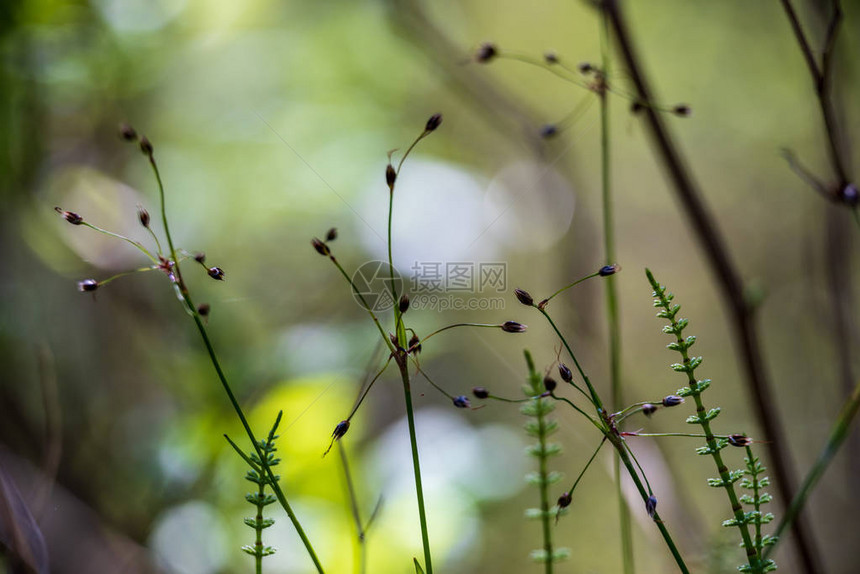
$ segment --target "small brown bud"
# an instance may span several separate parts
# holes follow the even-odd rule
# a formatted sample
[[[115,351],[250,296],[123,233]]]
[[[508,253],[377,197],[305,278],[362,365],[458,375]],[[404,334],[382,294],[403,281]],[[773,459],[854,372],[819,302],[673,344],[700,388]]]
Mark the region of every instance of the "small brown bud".
[[[595,68],[591,63],[585,62],[578,64],[578,67],[579,71],[583,74],[587,74],[592,72],[595,71]]]
[[[148,228],[150,223],[150,215],[146,209],[142,206],[138,206],[138,218],[140,222],[143,227]]]
[[[546,391],[550,392],[554,391],[557,386],[557,382],[552,377],[546,376],[543,381],[544,387]]]
[[[527,330],[527,326],[517,322],[513,321],[507,321],[499,326],[503,331],[511,333],[522,333]]]
[[[557,502],[558,507],[561,509],[568,507],[572,501],[572,495],[568,492],[564,492],[559,498]]]
[[[558,134],[558,129],[556,125],[552,124],[547,124],[542,127],[540,131],[540,136],[545,139],[549,139],[552,138]]]
[[[92,279],[84,279],[86,280],[79,281],[77,285],[79,292],[92,292],[97,290],[100,285],[96,280]]]
[[[207,271],[210,277],[216,280],[223,281],[225,276],[224,272],[221,268],[217,267],[210,267]]]
[[[408,295],[404,294],[400,298],[398,307],[401,314],[406,312],[408,310],[410,302]]]
[[[209,315],[211,308],[209,304],[207,303],[203,303],[197,306],[197,311],[199,315],[203,317],[207,317]]]
[[[425,131],[430,132],[434,131],[441,125],[442,121],[442,113],[436,113],[431,116],[426,122]]]
[[[860,200],[860,195],[857,188],[854,184],[847,184],[841,189],[839,193],[839,197],[840,201],[850,206],[856,206]]]
[[[676,395],[669,395],[664,398],[662,402],[664,407],[671,407],[679,405],[684,402],[684,398],[680,396]]]
[[[553,52],[546,52],[544,55],[544,59],[546,63],[550,64],[554,64],[558,63],[558,56]]]
[[[745,447],[749,445],[753,442],[751,438],[743,434],[733,434],[728,436],[728,440],[729,444],[736,447]]]
[[[337,228],[332,228],[327,232],[326,237],[326,241],[332,241],[336,240],[338,235]]]
[[[642,406],[642,411],[645,415],[650,417],[653,414],[658,410],[657,406],[649,403]]]
[[[646,511],[649,516],[653,518],[656,511],[657,502],[657,498],[652,494],[646,501]]]
[[[613,265],[608,265],[601,268],[597,273],[602,277],[604,277],[613,275],[621,270],[620,265],[616,264],[611,264]]]
[[[531,295],[527,291],[520,289],[515,289],[514,293],[517,298],[523,305],[530,306],[534,306],[534,301]]]
[[[479,63],[487,63],[498,55],[498,51],[496,47],[493,43],[487,42],[481,45],[475,55],[475,60]]]
[[[469,408],[471,405],[468,397],[462,395],[454,398],[452,401],[455,407],[460,408]]]
[[[344,436],[348,431],[351,423],[347,420],[343,420],[337,424],[332,434],[332,438],[335,440],[338,440]]]
[[[573,376],[571,370],[563,363],[559,363],[558,369],[562,380],[568,383],[572,382]]]
[[[630,109],[631,113],[635,115],[641,112],[645,107],[642,103],[638,101],[634,101],[631,105]]]
[[[411,349],[414,354],[419,354],[422,349],[422,345],[420,344],[420,340],[417,335],[413,334],[409,341],[409,349]]]
[[[385,172],[386,181],[387,185],[392,191],[397,177],[397,173],[392,165],[389,163],[386,168],[386,174]]]
[[[202,265],[205,261],[206,257],[205,253],[201,252],[199,252],[194,255],[194,260]]]
[[[55,211],[61,215],[68,223],[75,225],[79,225],[83,223],[83,218],[78,214],[74,212],[65,211],[58,207],[54,207]]]
[[[473,395],[479,399],[485,399],[489,397],[489,392],[486,388],[482,387],[474,387],[472,390]]]
[[[140,148],[143,153],[151,158],[153,154],[154,150],[152,145],[150,141],[144,135],[140,140]]]
[[[124,123],[119,125],[119,134],[122,139],[129,142],[137,140],[138,136],[134,128],[127,124]]]
[[[691,108],[687,105],[681,104],[673,107],[672,109],[672,113],[677,116],[682,117],[687,117],[691,115]]]
[[[313,238],[311,243],[315,250],[321,255],[326,256],[330,256],[330,250],[326,244],[317,238]]]

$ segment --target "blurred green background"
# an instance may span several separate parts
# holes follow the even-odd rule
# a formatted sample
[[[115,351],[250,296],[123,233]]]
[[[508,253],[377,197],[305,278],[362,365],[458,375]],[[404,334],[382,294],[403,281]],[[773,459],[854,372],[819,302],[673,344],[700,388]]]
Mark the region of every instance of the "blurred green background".
[[[147,240],[135,217],[136,203],[157,213],[157,189],[144,156],[117,137],[117,124],[127,121],[151,139],[165,181],[174,239],[227,271],[223,284],[186,265],[195,300],[211,303],[210,330],[224,366],[260,435],[283,408],[281,482],[329,572],[352,572],[352,526],[338,456],[321,457],[335,424],[348,414],[374,349],[376,331],[333,268],[310,247],[309,239],[337,226],[336,256],[349,270],[384,256],[386,152],[409,145],[433,112],[444,113],[444,125],[415,151],[397,185],[394,261],[407,277],[413,262],[506,262],[504,310],[409,312],[420,335],[452,322],[517,320],[531,325],[528,334],[457,330],[433,339],[420,358],[424,369],[454,395],[480,385],[516,398],[525,375],[522,348],[530,347],[542,369],[555,361],[557,340],[510,292],[516,286],[541,297],[602,265],[598,106],[549,142],[538,138],[541,125],[559,120],[582,99],[584,91],[535,68],[502,59],[484,67],[469,60],[482,40],[537,57],[551,49],[569,63],[599,60],[599,19],[586,2],[361,2],[149,0],[4,0],[0,9],[0,250],[3,272],[0,303],[0,461],[40,523],[55,572],[248,572],[253,560],[238,549],[252,541],[243,464],[221,437],[244,438],[193,328],[163,277],[153,273],[119,279],[93,296],[76,293],[76,280],[105,277],[147,263],[132,247],[63,222],[52,209],[59,205],[109,229]],[[857,230],[848,213],[826,203],[789,171],[778,150],[790,146],[816,173],[829,173],[822,130],[806,70],[778,2],[654,0],[627,3],[634,33],[663,100],[692,106],[691,118],[666,118],[688,157],[752,296],[762,299],[759,316],[768,371],[798,474],[813,464],[847,389],[844,365],[857,377],[856,356],[840,363],[835,317],[848,322],[845,349],[857,350]],[[713,383],[706,403],[723,407],[719,431],[759,433],[717,288],[627,99],[611,99],[625,393],[630,401],[655,399],[680,388],[642,270],[647,266],[678,295]],[[523,418],[513,406],[494,402],[477,411],[460,410],[418,379],[416,405],[435,560],[441,572],[538,572],[527,554],[540,545],[540,526],[522,516],[538,495],[522,478],[535,462],[524,455]],[[378,382],[345,440],[367,516],[382,495],[382,510],[368,538],[370,573],[410,573],[412,556],[421,554],[401,388],[394,368]],[[743,559],[734,535],[719,525],[729,514],[723,495],[704,484],[714,469],[684,438],[632,444],[651,478],[665,520],[696,572],[729,573]],[[619,573],[618,512],[607,451],[583,481],[554,536],[573,553],[559,572]],[[860,448],[855,431],[808,504],[828,573],[857,572]],[[593,280],[553,303],[555,312],[599,388],[609,392],[603,286]],[[847,20],[837,48],[836,91],[844,134],[857,133],[858,2],[845,2]],[[557,409],[565,454],[552,462],[572,482],[599,439],[594,430],[565,409]],[[279,550],[265,565],[266,572],[309,572],[312,565],[278,505],[269,508],[278,522],[264,538]],[[669,554],[638,502],[634,505],[637,572],[673,572]],[[627,427],[683,432],[687,405]],[[782,572],[799,572],[788,543],[775,556]],[[824,24],[814,5],[801,13],[819,41]],[[626,73],[618,63],[611,81],[624,90]],[[499,294],[458,294],[462,300]]]

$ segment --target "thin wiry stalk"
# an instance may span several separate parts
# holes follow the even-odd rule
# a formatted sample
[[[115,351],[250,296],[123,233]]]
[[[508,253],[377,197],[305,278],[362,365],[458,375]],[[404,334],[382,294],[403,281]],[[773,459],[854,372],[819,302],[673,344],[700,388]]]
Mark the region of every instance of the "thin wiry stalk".
[[[272,470],[266,462],[265,456],[229,383],[222,369],[204,324],[184,282],[169,228],[166,209],[164,186],[154,157],[150,153],[149,158],[150,164],[155,174],[159,190],[162,220],[176,274],[178,290],[188,310],[194,321],[220,382],[246,433],[262,463],[261,467],[269,479],[272,488],[279,502],[286,512],[298,534],[317,571],[322,574],[324,570],[310,541],[285,496]]]
[[[356,560],[354,561],[357,574],[364,574],[366,570],[367,551],[366,546],[366,531],[361,519],[357,496],[351,474],[348,458],[342,442],[338,440],[338,448],[344,472],[344,476],[350,503],[350,509],[355,524],[356,532]]]

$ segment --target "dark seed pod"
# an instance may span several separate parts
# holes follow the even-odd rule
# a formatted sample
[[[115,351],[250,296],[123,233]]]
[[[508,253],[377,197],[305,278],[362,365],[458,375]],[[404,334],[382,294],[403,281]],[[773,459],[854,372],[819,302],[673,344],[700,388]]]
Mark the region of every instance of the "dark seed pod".
[[[142,152],[146,155],[150,157],[153,155],[154,150],[152,145],[150,141],[145,136],[140,139],[140,148]]]
[[[458,408],[468,408],[471,406],[470,401],[466,396],[461,395],[456,397],[452,400],[454,406]]]
[[[572,382],[573,376],[571,370],[563,363],[559,363],[558,370],[562,380],[568,383]]]
[[[558,129],[556,125],[552,124],[547,124],[542,127],[540,131],[540,136],[545,139],[550,139],[558,134]]]
[[[326,256],[330,256],[330,250],[326,244],[317,238],[313,238],[311,243],[315,250],[321,255]]]
[[[684,104],[680,104],[682,105],[677,105],[672,108],[672,113],[677,116],[682,117],[687,117],[691,115],[691,108]]]
[[[602,277],[610,276],[616,273],[622,269],[618,264],[611,264],[613,265],[608,265],[601,268],[597,273]]]
[[[410,302],[409,295],[403,294],[399,301],[398,307],[401,314],[406,312],[409,308]]]
[[[557,502],[558,507],[561,509],[568,507],[571,503],[572,499],[572,494],[568,492],[564,492],[559,498]]]
[[[92,292],[98,290],[99,284],[96,280],[92,279],[87,279],[78,282],[77,287],[80,292]]]
[[[430,132],[434,131],[441,125],[442,121],[442,114],[436,113],[431,116],[426,122],[425,131]]]
[[[644,405],[643,405],[641,411],[642,409],[643,414],[650,417],[653,414],[658,410],[657,406],[653,404],[646,404]]]
[[[498,55],[498,51],[496,47],[493,43],[487,42],[481,45],[475,55],[475,58],[478,63],[487,63]]]
[[[582,62],[584,63],[580,63],[578,67],[579,71],[583,74],[588,74],[594,71],[595,71],[595,67],[590,63],[586,62]]]
[[[839,197],[842,202],[848,205],[853,206],[857,205],[860,200],[860,195],[857,188],[854,184],[848,184],[843,187],[839,194]]]
[[[513,321],[507,321],[500,326],[503,331],[511,333],[522,333],[527,330],[527,326]]]
[[[557,382],[552,377],[546,376],[543,381],[544,387],[546,391],[550,392],[554,391],[557,386]]]
[[[753,442],[751,438],[743,434],[733,434],[728,436],[728,440],[729,444],[736,447],[745,447],[749,445]]]
[[[679,405],[684,402],[684,398],[677,395],[669,395],[663,399],[662,403],[664,407],[671,407]]]
[[[409,348],[412,350],[413,354],[419,354],[422,349],[422,345],[420,344],[420,340],[417,335],[413,335],[409,341]]]
[[[225,276],[224,272],[221,268],[217,267],[212,267],[207,270],[209,276],[214,279],[219,281],[223,281]]]
[[[134,128],[127,124],[124,123],[119,126],[119,134],[122,139],[126,141],[133,141],[137,140],[138,136]]]
[[[138,217],[139,221],[143,227],[148,228],[150,221],[150,215],[146,209],[141,206],[138,206]]]
[[[68,223],[75,225],[79,225],[83,223],[83,218],[78,214],[74,212],[65,211],[58,207],[54,207],[55,211],[61,215]]]
[[[326,237],[326,241],[332,241],[336,240],[338,235],[337,228],[332,228],[327,232]]]
[[[348,431],[351,423],[347,420],[343,420],[337,424],[331,436],[334,440],[338,440],[344,436]]]
[[[474,387],[472,390],[473,395],[479,399],[485,399],[489,397],[489,392],[486,388],[482,387]]]
[[[397,173],[392,165],[388,164],[386,168],[386,182],[389,188],[393,188],[397,177]]]
[[[201,252],[197,252],[194,256],[195,261],[201,264],[205,262],[206,257],[205,253]]]
[[[523,304],[527,306],[533,306],[534,302],[532,297],[527,291],[520,289],[515,289],[514,293],[518,300]]]
[[[635,115],[641,112],[645,107],[642,103],[638,101],[634,101],[631,105],[630,109],[631,113]]]
[[[203,317],[207,317],[209,315],[211,308],[209,304],[207,303],[203,303],[199,305],[198,304],[197,310],[198,314]]]
[[[656,511],[657,502],[657,498],[652,494],[646,502],[646,511],[649,516],[653,518]]]
[[[544,54],[544,59],[546,63],[550,64],[554,64],[558,63],[558,56],[553,52],[548,52]]]

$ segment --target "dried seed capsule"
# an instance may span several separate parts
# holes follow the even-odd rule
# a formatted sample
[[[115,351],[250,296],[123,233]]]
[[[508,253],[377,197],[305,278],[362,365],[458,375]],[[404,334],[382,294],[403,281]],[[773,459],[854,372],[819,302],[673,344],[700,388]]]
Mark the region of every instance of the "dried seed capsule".
[[[127,124],[124,123],[119,126],[119,134],[122,139],[126,141],[136,141],[138,136],[134,128]]]
[[[74,212],[65,211],[58,207],[54,207],[55,211],[61,215],[68,223],[75,225],[79,225],[83,223],[83,218],[78,214]]]
[[[389,188],[393,188],[397,177],[397,173],[392,165],[388,164],[386,168],[386,182]]]
[[[631,113],[635,115],[641,112],[645,107],[642,103],[638,101],[634,101],[631,105],[630,109]]]
[[[452,401],[454,406],[458,408],[469,408],[471,405],[468,397],[462,395],[455,397]]]
[[[585,62],[579,64],[578,68],[581,73],[586,74],[590,73],[596,70],[595,69],[595,68],[591,63]]]
[[[143,153],[148,156],[151,157],[154,151],[153,147],[150,141],[145,136],[140,139],[140,148]]]
[[[330,250],[326,244],[317,238],[313,238],[311,243],[315,250],[321,255],[326,256],[330,256]]]
[[[843,187],[839,194],[840,200],[844,203],[852,206],[857,205],[858,201],[860,201],[860,195],[857,188],[854,184],[848,184]]]
[[[425,131],[430,132],[434,131],[441,125],[442,121],[442,113],[436,113],[431,116],[426,122]]]
[[[542,127],[540,131],[540,136],[545,139],[550,139],[558,134],[558,129],[556,125],[552,124],[547,124]]]
[[[677,395],[670,395],[665,397],[662,401],[663,407],[671,407],[679,405],[684,402],[684,398]]]
[[[691,108],[687,105],[682,104],[672,107],[672,113],[680,117],[687,117],[691,115]]]
[[[79,281],[77,285],[79,292],[92,292],[99,288],[99,284],[96,280],[92,279],[84,279],[86,280]]]
[[[225,276],[224,272],[221,268],[217,267],[210,267],[207,271],[210,277],[216,280],[223,281]]]
[[[481,45],[475,55],[475,58],[478,63],[487,63],[498,55],[498,51],[496,47],[493,43],[487,42]]]
[[[347,432],[350,426],[350,422],[347,420],[343,420],[337,424],[331,436],[335,440],[342,438]]]
[[[529,293],[524,290],[520,289],[515,289],[514,293],[518,300],[523,304],[527,306],[533,306],[534,302],[532,297]]]
[[[544,54],[544,59],[546,63],[550,64],[554,64],[558,63],[558,56],[553,52],[548,52]]]
[[[554,391],[557,386],[557,383],[552,377],[546,376],[543,381],[544,387],[546,391],[550,392]]]
[[[499,326],[503,331],[511,333],[522,333],[527,330],[527,326],[513,321],[508,321]]]
[[[602,277],[610,276],[616,273],[622,269],[618,264],[611,264],[613,265],[608,265],[601,268],[597,273]]]
[[[142,206],[138,206],[138,217],[139,221],[143,227],[148,228],[150,221],[150,215],[146,209]]]
[[[410,302],[408,295],[404,294],[400,298],[398,307],[401,314],[406,312],[409,308]]]
[[[417,335],[413,334],[409,341],[409,349],[411,349],[414,354],[419,354],[422,349],[422,345],[420,344],[420,340]]]
[[[327,233],[326,237],[326,241],[332,241],[336,240],[338,235],[337,230],[337,228],[331,228]]]
[[[745,447],[749,445],[753,442],[751,438],[743,434],[733,434],[728,436],[728,440],[729,444],[736,447]]]
[[[563,363],[559,363],[558,369],[562,380],[568,383],[572,382],[573,376],[571,370]]]
[[[562,509],[567,507],[571,504],[572,498],[572,494],[568,492],[564,492],[558,499],[557,504],[561,510]]]
[[[206,257],[205,253],[201,252],[199,252],[194,255],[195,262],[196,261],[202,265],[205,261]]]
[[[646,511],[649,516],[653,518],[656,511],[657,502],[657,498],[652,494],[646,501]]]
[[[209,315],[211,308],[209,304],[207,303],[203,303],[199,305],[198,304],[197,310],[198,314],[203,317],[207,317]]]
[[[657,406],[649,403],[642,406],[641,410],[642,410],[643,414],[650,417],[653,414],[658,410]]]
[[[489,397],[489,392],[486,388],[482,387],[474,387],[472,390],[473,395],[479,399],[485,399]]]

